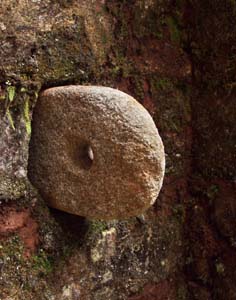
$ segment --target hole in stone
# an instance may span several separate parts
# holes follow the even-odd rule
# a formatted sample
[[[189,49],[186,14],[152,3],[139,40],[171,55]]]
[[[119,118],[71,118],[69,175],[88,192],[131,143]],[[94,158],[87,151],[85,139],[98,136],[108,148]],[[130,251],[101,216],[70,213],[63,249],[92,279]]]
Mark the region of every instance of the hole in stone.
[[[76,141],[73,139],[71,139],[69,143],[70,154],[71,158],[72,159],[74,164],[79,166],[79,167],[83,169],[88,170],[92,167],[94,160],[94,152],[92,146],[86,141]]]

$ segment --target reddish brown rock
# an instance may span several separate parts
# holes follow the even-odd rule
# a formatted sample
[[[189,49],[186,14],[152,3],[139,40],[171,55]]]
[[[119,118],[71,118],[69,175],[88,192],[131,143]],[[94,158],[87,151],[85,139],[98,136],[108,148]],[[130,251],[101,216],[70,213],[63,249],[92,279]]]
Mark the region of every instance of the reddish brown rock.
[[[147,284],[140,295],[130,297],[129,300],[175,300],[176,298],[174,287],[172,284],[167,281],[163,281],[157,284]]]
[[[1,207],[0,216],[0,239],[5,238],[12,234],[16,234],[17,233],[23,243],[24,247],[24,251],[23,253],[25,257],[29,257],[33,253],[34,253],[36,249],[39,242],[38,228],[38,224],[33,218],[29,210],[27,209],[23,209],[21,210],[13,205],[9,206],[5,206]]]
[[[42,93],[35,110],[33,118],[33,130],[29,163],[29,176],[32,182],[50,206],[71,213],[91,218],[106,219],[120,219],[141,214],[156,200],[162,184],[165,164],[163,145],[151,116],[136,100],[121,91],[105,87],[81,86],[67,86],[48,89]]]

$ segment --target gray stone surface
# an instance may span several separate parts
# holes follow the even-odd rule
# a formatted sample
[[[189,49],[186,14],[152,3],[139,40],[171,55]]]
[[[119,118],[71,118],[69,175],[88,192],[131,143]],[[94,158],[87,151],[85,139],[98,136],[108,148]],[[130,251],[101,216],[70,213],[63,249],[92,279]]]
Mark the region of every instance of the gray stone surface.
[[[14,115],[14,122],[15,128],[13,128],[7,116],[0,112],[0,200],[4,199],[8,199],[14,200],[18,199],[22,197],[26,194],[27,176],[28,150],[29,141],[30,137],[26,131],[24,118],[20,115],[16,117]]]
[[[29,160],[29,178],[50,206],[74,214],[97,219],[120,219],[141,214],[154,203],[162,185],[165,162],[163,145],[151,116],[136,100],[121,91],[106,87],[84,86],[65,86],[45,90],[41,95],[36,106],[33,117],[33,128]]]

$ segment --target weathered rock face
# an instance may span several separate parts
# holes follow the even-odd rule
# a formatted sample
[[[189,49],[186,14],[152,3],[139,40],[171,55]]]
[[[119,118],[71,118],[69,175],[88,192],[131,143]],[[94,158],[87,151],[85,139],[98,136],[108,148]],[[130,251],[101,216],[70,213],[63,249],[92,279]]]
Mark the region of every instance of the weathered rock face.
[[[50,206],[71,213],[91,218],[106,219],[120,219],[141,214],[154,203],[162,185],[165,162],[163,145],[155,125],[149,113],[133,98],[118,90],[105,87],[83,86],[67,86],[48,89],[42,93],[34,112],[29,171],[29,176],[32,182],[39,190],[41,194]]]
[[[234,183],[221,183],[220,188],[217,195],[214,200],[214,211],[213,218],[216,224],[217,228],[221,235],[225,237],[230,242],[231,246],[236,247],[236,211],[235,192],[235,188]]]
[[[133,1],[83,0],[79,1],[53,0],[0,0],[0,43],[1,63],[0,70],[0,220],[2,225],[11,224],[13,212],[18,219],[27,211],[29,215],[8,237],[1,238],[0,257],[0,299],[7,299],[87,299],[105,300],[168,298],[200,300],[207,299],[236,299],[235,272],[235,212],[233,183],[235,178],[235,78],[236,10],[236,1],[181,1],[141,0]],[[130,94],[148,109],[160,130],[166,152],[166,180],[158,203],[146,212],[144,223],[135,218],[125,221],[105,222],[86,220],[58,211],[49,211],[35,194],[30,192],[27,176],[28,145],[31,113],[39,92],[43,88],[70,84],[111,86]],[[32,259],[22,259],[22,248],[32,249],[28,242],[36,229],[31,223],[31,212],[38,225],[39,243]],[[9,87],[15,91],[14,99],[10,101]],[[56,213],[59,217],[53,222]]]

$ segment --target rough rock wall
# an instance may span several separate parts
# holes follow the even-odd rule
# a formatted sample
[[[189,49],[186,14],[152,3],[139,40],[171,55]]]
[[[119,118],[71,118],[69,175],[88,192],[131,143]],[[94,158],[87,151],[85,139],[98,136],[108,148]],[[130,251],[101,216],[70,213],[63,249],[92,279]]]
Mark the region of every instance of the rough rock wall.
[[[0,299],[130,299],[136,300],[147,299],[222,299],[225,292],[229,299],[234,299],[234,269],[229,266],[233,264],[235,251],[216,231],[209,216],[220,207],[223,198],[230,208],[232,224],[224,221],[220,213],[216,211],[218,229],[231,238],[235,212],[232,196],[233,160],[232,131],[224,133],[219,129],[233,127],[234,72],[233,66],[234,32],[227,43],[225,38],[234,21],[235,1],[217,1],[219,8],[215,8],[215,1],[143,1],[95,1],[3,0],[0,4],[0,48],[1,54],[0,71],[0,107],[1,111],[0,130],[1,137],[0,152],[0,194],[1,200],[0,223],[1,244],[0,251]],[[30,121],[33,107],[41,89],[73,83],[103,85],[118,88],[132,95],[144,105],[152,115],[159,129],[165,143],[167,166],[164,187],[154,207],[145,214],[144,218],[110,222],[93,222],[53,210],[49,210],[27,179],[28,144],[31,130]],[[225,97],[215,96],[216,81],[220,87],[227,66],[228,67]],[[214,173],[220,186],[220,191],[212,179]],[[227,48],[227,64],[221,64]],[[218,153],[222,153],[224,160],[218,160]],[[210,91],[207,85],[213,82],[213,86]],[[220,138],[213,143],[215,136]]]
[[[193,138],[192,159],[192,171],[189,185],[191,197],[191,201],[188,206],[187,213],[189,217],[186,221],[187,227],[187,237],[191,241],[186,256],[190,258],[186,270],[192,289],[192,299],[236,299],[235,279],[236,255],[235,242],[236,234],[235,227],[236,223],[235,178],[236,153],[235,149],[236,133],[235,121],[236,117],[235,92],[235,77],[236,73],[235,64],[236,24],[235,20],[236,12],[235,1],[189,1],[186,6],[184,19],[185,33],[185,48],[191,59],[193,72],[191,97]]]
[[[164,298],[171,294],[173,299],[180,293],[185,295],[184,282],[178,274],[182,264],[182,226],[184,218],[184,211],[181,206],[186,190],[186,175],[188,171],[188,157],[191,140],[185,140],[185,135],[189,136],[190,110],[189,98],[182,86],[183,80],[190,76],[190,64],[185,53],[179,48],[175,25],[175,12],[172,18],[173,7],[170,2],[150,1],[51,1],[1,1],[1,92],[2,96],[1,149],[5,154],[1,156],[2,175],[1,182],[2,193],[1,228],[2,241],[1,252],[1,298],[30,299],[124,299],[140,294],[145,284],[152,284],[145,288],[145,293],[151,294],[153,289],[162,293]],[[27,181],[27,168],[28,146],[31,128],[30,121],[32,110],[40,90],[47,87],[63,85],[72,83],[102,85],[118,88],[134,96],[149,110],[160,129],[166,144],[167,154],[167,174],[165,187],[156,207],[148,211],[143,220],[133,219],[117,222],[92,222],[76,217],[48,209]]]

